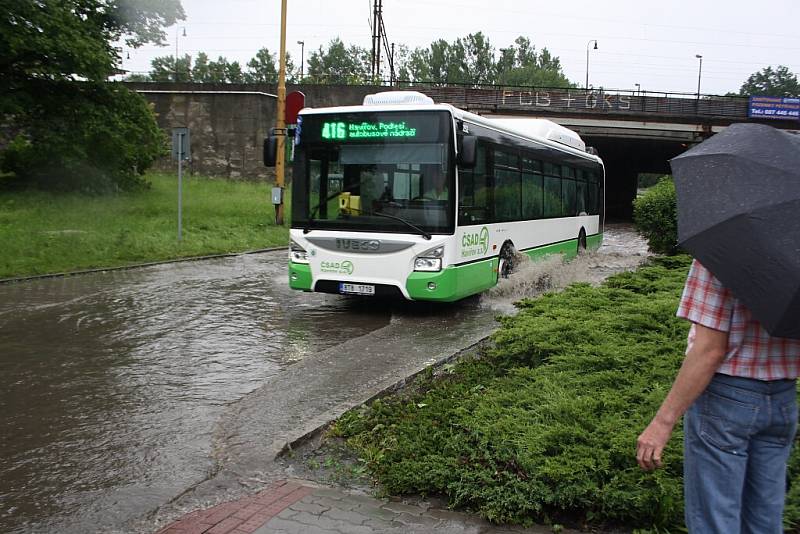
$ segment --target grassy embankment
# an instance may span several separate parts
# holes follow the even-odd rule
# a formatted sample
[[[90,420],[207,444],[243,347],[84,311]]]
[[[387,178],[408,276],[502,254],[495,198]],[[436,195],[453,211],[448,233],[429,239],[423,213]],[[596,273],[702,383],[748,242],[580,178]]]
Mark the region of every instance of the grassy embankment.
[[[689,263],[688,257],[661,258],[633,273],[612,276],[601,288],[578,283],[560,292],[521,302],[517,316],[503,318],[491,346],[481,357],[447,366],[435,375],[429,374],[403,393],[346,414],[334,426],[331,433],[342,437],[388,494],[444,494],[454,507],[470,510],[493,521],[517,523],[541,522],[682,532],[682,428],[677,427],[665,455],[665,468],[653,473],[642,473],[634,459],[635,440],[664,398],[682,360],[688,324],[674,316]],[[793,482],[786,514],[787,525],[797,525],[800,496],[800,463],[795,453],[791,466]]]
[[[88,196],[77,194],[56,194],[32,191],[0,193],[0,278],[108,267],[210,254],[236,252],[288,244],[288,228],[274,226],[274,210],[270,202],[270,185],[265,183],[242,182],[186,176],[183,183],[183,241],[177,242],[177,175],[152,174],[147,177],[152,185],[148,190],[107,196]]]

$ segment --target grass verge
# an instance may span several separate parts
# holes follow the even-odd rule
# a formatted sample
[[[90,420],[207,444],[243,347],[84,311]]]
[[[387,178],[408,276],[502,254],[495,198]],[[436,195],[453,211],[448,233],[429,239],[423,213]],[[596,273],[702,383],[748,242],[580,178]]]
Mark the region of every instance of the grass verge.
[[[177,242],[177,175],[151,174],[147,177],[152,187],[143,191],[106,196],[89,196],[78,194],[57,194],[34,191],[0,192],[0,278],[110,267],[210,254],[238,252],[288,244],[288,228],[275,226],[268,184],[186,176],[183,183],[183,241]]]
[[[682,531],[682,429],[678,426],[665,453],[665,468],[653,473],[642,473],[634,459],[635,440],[664,398],[682,361],[688,324],[674,315],[690,261],[686,256],[658,259],[637,271],[613,276],[601,288],[578,283],[559,293],[520,302],[517,316],[503,318],[490,348],[480,358],[463,361],[424,378],[407,391],[345,414],[333,427],[332,434],[344,438],[386,493],[444,495],[452,506],[469,510],[495,522],[528,524],[538,522],[607,528],[651,529],[657,532]],[[787,525],[796,524],[798,491],[791,490],[786,516]],[[791,468],[794,479],[800,475],[795,454]],[[800,479],[791,487],[800,489]]]

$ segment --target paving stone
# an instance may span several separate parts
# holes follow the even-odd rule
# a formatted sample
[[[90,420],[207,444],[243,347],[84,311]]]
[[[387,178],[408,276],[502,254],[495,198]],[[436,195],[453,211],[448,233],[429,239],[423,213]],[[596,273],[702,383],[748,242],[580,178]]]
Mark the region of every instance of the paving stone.
[[[394,519],[394,522],[399,523],[403,525],[415,527],[428,527],[433,529],[443,521],[437,518],[426,515],[415,515],[404,513],[402,513]]]
[[[427,511],[426,507],[411,505],[399,502],[391,501],[387,503],[382,505],[381,508],[394,512],[399,513],[404,513],[412,515],[421,515]]]
[[[299,511],[291,509],[292,508],[286,508],[274,516],[283,519],[290,519],[295,516],[299,513]]]
[[[431,509],[426,513],[431,517],[451,522],[463,522],[471,518],[465,514],[448,510],[435,509]],[[478,518],[471,519],[473,522],[478,521]]]
[[[354,494],[347,494],[344,499],[349,502],[353,502],[370,506],[378,506],[386,501],[372,497],[362,495]]]
[[[346,521],[359,526],[371,518],[358,513],[352,510],[346,510],[339,508],[332,508],[324,513],[324,516],[333,520]]]
[[[334,489],[326,488],[318,488],[313,491],[312,495],[315,497],[326,497],[333,500],[339,501],[344,499],[346,495],[339,491]]]
[[[315,515],[319,515],[326,511],[331,509],[330,507],[321,505],[321,504],[310,502],[304,502],[304,499],[289,506],[288,509],[295,511],[302,512],[307,512]]]
[[[391,521],[400,514],[380,507],[384,503],[376,503],[362,503],[353,510],[356,512],[374,519],[379,519],[387,521]]]
[[[289,534],[344,534],[335,530],[328,530],[316,526],[312,526],[294,522],[289,522],[276,518],[252,533],[254,534],[274,534],[278,532]]]
[[[318,497],[314,496],[310,496],[307,501],[314,503],[333,509],[352,510],[356,508],[360,503],[348,501],[344,499],[336,500],[323,496]]]

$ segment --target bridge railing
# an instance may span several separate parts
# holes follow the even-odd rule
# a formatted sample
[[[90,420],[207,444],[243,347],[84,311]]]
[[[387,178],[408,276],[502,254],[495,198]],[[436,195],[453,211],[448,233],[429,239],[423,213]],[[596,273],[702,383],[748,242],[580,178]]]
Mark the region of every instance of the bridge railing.
[[[745,120],[748,116],[748,97],[733,96],[699,95],[695,94],[594,89],[505,86],[478,86],[454,85],[440,86],[429,84],[409,84],[406,88],[423,92],[438,102],[446,102],[468,111],[521,114],[556,112],[561,113],[627,115],[661,115],[667,117],[702,118],[718,118],[732,120]]]

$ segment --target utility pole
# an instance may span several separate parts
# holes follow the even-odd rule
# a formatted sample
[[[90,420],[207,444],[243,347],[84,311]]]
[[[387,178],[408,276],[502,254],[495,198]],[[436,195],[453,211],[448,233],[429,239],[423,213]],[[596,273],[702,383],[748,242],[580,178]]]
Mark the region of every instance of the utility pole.
[[[280,188],[280,203],[276,204],[276,224],[280,226],[284,223],[284,211],[283,196],[285,169],[285,145],[286,133],[285,114],[286,92],[285,80],[286,74],[286,40],[287,0],[281,0],[281,21],[280,44],[280,55],[277,94],[277,116],[275,134],[277,137],[277,150],[275,166],[276,178],[276,188]]]
[[[371,58],[372,60],[371,75],[374,84],[381,75],[381,49],[383,37],[382,30],[383,30],[382,11],[382,0],[373,0],[372,41],[372,51]]]

